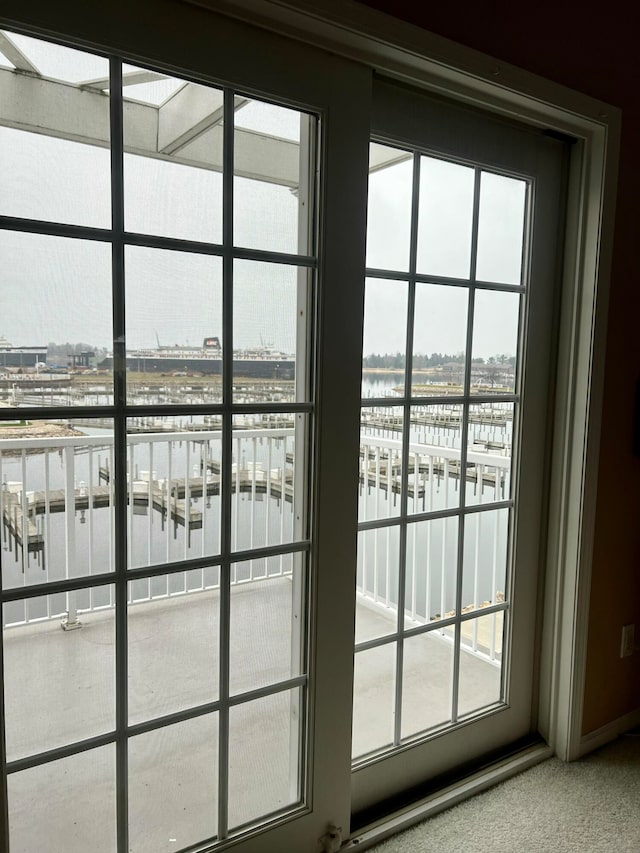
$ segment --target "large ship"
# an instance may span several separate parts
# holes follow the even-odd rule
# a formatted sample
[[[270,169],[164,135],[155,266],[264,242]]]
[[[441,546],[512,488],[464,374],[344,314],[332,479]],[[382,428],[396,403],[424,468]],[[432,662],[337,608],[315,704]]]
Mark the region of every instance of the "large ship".
[[[219,337],[204,337],[202,347],[184,346],[179,345],[165,346],[160,345],[155,349],[126,351],[126,367],[128,371],[139,373],[222,375],[222,352]],[[233,377],[291,380],[295,378],[295,356],[284,354],[267,345],[251,349],[235,350],[233,357]],[[97,365],[101,369],[113,369],[113,355],[110,354]]]

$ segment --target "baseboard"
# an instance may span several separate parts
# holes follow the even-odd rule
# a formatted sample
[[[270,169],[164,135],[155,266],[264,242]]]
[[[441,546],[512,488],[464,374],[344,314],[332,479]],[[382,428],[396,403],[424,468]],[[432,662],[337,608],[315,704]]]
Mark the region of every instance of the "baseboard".
[[[583,736],[580,741],[577,757],[581,757],[606,744],[612,741],[620,735],[640,725],[640,709],[635,710]]]
[[[340,851],[365,850],[384,840],[477,794],[528,769],[553,755],[552,749],[545,744],[537,744],[523,750],[476,773],[445,789],[440,790],[407,808],[389,816],[376,825],[365,828],[353,836]]]

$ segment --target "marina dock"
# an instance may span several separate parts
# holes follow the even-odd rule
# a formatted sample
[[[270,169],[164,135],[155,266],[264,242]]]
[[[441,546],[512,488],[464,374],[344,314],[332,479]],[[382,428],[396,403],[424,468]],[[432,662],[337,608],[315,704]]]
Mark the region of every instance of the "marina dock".
[[[135,507],[150,508],[161,516],[162,531],[167,520],[174,524],[174,537],[179,526],[187,528],[188,532],[203,528],[202,512],[191,506],[191,499],[219,496],[221,479],[219,462],[211,460],[207,464],[207,477],[171,478],[170,487],[166,480],[135,479],[127,488],[127,503]],[[23,551],[26,541],[28,553],[37,554],[44,570],[45,535],[37,524],[37,517],[49,513],[53,514],[68,511],[68,500],[63,489],[27,492],[23,497],[21,483],[12,483],[10,490],[5,490],[2,503],[2,520],[5,536],[12,542],[17,560],[18,550]],[[283,479],[282,469],[274,468],[268,474],[262,468],[238,468],[234,465],[232,469],[231,493],[238,492],[258,496],[266,495],[278,501],[283,499],[290,504],[293,500],[293,472],[286,472]],[[111,507],[113,502],[110,468],[102,464],[99,469],[99,482],[106,485],[95,486],[90,490],[85,486],[74,489],[73,506],[76,512]]]

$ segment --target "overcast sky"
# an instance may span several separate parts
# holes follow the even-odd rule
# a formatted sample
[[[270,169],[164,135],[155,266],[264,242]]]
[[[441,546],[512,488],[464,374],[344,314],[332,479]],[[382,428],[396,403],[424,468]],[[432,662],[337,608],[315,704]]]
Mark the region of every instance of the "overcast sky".
[[[108,244],[4,231],[0,233],[0,259],[3,281],[0,293],[0,334],[17,346],[80,341],[111,349],[111,253]],[[109,228],[110,221],[109,150],[0,126],[0,214]],[[127,341],[129,349],[178,344],[200,345],[204,336],[221,335],[222,265],[218,257],[130,247],[126,251]],[[220,173],[127,154],[125,158],[125,227],[146,233],[220,242],[222,233],[222,182]],[[473,169],[423,156],[421,166],[417,271],[440,276],[469,277]],[[297,272],[293,267],[244,261],[235,267],[234,346],[241,347],[269,344],[285,352],[294,352]],[[519,282],[525,184],[521,181],[484,174],[481,189],[478,277],[505,283]],[[412,169],[409,160],[371,174],[368,209],[367,266],[403,272],[408,271]],[[288,188],[237,177],[235,184],[235,240],[238,245],[284,252],[297,251],[298,199]],[[461,353],[466,345],[467,288],[419,283],[416,293],[415,353]],[[406,338],[407,282],[368,280],[366,292],[364,354],[404,351]],[[519,297],[501,293],[479,293],[476,299],[473,356],[515,353]],[[45,75],[75,82],[108,75],[106,60],[17,36],[14,40]],[[299,119],[296,112],[253,102],[237,111],[237,125],[292,140],[299,137]],[[180,85],[175,79],[128,87],[125,95],[159,103]]]

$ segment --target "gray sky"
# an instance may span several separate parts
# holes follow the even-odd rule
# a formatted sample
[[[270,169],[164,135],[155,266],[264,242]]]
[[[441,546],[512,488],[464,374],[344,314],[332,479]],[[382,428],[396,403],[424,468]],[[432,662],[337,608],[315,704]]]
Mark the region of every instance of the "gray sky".
[[[0,292],[0,334],[16,345],[71,341],[111,347],[111,257],[107,244],[0,231],[0,259],[4,284]],[[109,150],[0,126],[0,210],[2,214],[103,227],[110,224]],[[205,336],[221,334],[221,261],[216,257],[130,247],[125,255],[128,348],[155,347],[157,335],[162,344],[200,345]],[[153,234],[219,242],[222,234],[222,182],[220,173],[128,154],[125,159],[125,227]],[[465,277],[469,274],[473,171],[463,166],[423,157],[420,186],[418,272]],[[296,270],[292,267],[238,261],[235,272],[234,345],[240,347],[270,344],[286,353],[295,350]],[[477,275],[491,280],[514,283],[519,279],[524,182],[483,174]],[[411,163],[407,161],[371,174],[368,225],[368,266],[405,271],[408,267],[411,179]],[[296,252],[298,201],[288,188],[237,177],[235,184],[235,241],[240,245],[283,252]],[[461,352],[465,347],[467,290],[448,286],[418,285],[416,301],[415,352]],[[406,334],[406,282],[371,281],[367,284],[364,354],[403,351]],[[473,355],[514,354],[519,299],[513,294],[483,293],[476,300]],[[75,82],[107,75],[106,60],[16,35],[15,41],[44,74]],[[253,102],[237,111],[237,125],[290,139],[299,137],[299,120],[296,112]],[[174,79],[127,87],[125,95],[159,103],[179,85]]]
[[[470,270],[473,193],[473,169],[423,156],[421,166],[418,226],[417,271],[424,274],[468,278]],[[486,280],[512,284],[519,283],[525,182],[483,173],[481,189],[477,276]],[[368,267],[408,271],[409,259],[412,163],[406,161],[375,172],[370,176],[368,207],[367,262]],[[418,283],[416,290],[414,353],[455,353],[465,350],[468,295],[466,288]],[[406,344],[406,314],[407,286],[405,282],[368,279],[366,288],[364,354],[404,351]],[[474,315],[473,356],[487,357],[498,353],[515,354],[518,314],[518,296],[513,294],[492,292],[477,294]]]

